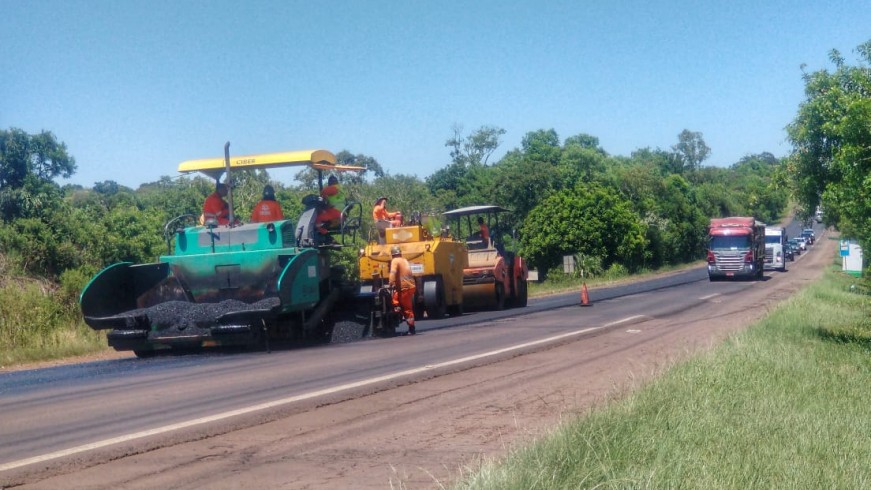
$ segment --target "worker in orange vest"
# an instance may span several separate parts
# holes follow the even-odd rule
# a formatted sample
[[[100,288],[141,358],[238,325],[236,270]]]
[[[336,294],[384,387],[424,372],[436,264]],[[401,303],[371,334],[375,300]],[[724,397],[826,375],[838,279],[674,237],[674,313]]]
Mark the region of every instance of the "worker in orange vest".
[[[388,198],[383,196],[377,199],[374,206],[372,214],[374,223],[378,233],[378,240],[379,244],[386,244],[386,229],[392,227],[397,227],[402,225],[402,216],[400,212],[391,212],[387,211],[386,206]]]
[[[388,199],[389,198],[381,196],[376,201],[373,210],[373,219],[376,223],[381,222],[387,222],[392,227],[397,227],[402,225],[402,216],[401,212],[391,212],[387,211],[386,206]]]
[[[328,184],[321,192],[321,197],[324,203],[324,207],[318,214],[316,220],[316,225],[318,230],[322,235],[328,233],[330,228],[334,229],[338,227],[341,222],[342,214],[341,208],[345,206],[345,197],[339,185],[337,177],[331,175],[328,180]]]
[[[415,321],[413,307],[416,286],[413,274],[408,260],[402,257],[401,249],[398,245],[394,245],[391,249],[391,254],[392,258],[390,266],[389,279],[389,283],[393,288],[393,295],[392,297],[393,305],[401,308],[403,316],[408,326],[408,335],[415,335]]]
[[[203,205],[203,223],[207,222],[215,219],[218,225],[225,225],[229,224],[229,205],[224,198],[228,195],[229,189],[226,184],[217,182],[215,191],[207,197]]]
[[[254,206],[251,217],[251,222],[269,222],[283,219],[283,213],[280,205],[275,199],[274,188],[270,185],[265,185],[263,190],[262,199]]]

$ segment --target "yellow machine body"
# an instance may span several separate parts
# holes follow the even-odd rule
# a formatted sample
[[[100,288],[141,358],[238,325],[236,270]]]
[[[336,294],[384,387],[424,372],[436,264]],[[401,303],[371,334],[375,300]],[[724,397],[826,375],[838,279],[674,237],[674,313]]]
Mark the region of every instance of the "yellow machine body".
[[[421,313],[426,312],[428,318],[438,318],[443,316],[446,310],[452,313],[462,313],[463,297],[463,271],[468,265],[468,256],[465,244],[447,235],[433,236],[425,225],[413,225],[385,229],[384,243],[370,242],[362,252],[359,261],[360,278],[363,288],[369,290],[376,284],[386,283],[389,277],[391,257],[391,248],[398,245],[404,258],[408,260],[416,280],[416,309]]]

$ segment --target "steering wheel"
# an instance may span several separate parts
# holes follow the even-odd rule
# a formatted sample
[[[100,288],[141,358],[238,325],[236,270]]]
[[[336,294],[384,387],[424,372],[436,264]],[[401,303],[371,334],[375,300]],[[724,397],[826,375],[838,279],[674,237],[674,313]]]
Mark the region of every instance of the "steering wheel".
[[[191,214],[184,214],[171,219],[164,225],[164,238],[167,244],[168,254],[172,254],[171,242],[173,237],[184,230],[188,226],[181,226],[188,222],[190,227],[198,224],[198,216]]]
[[[357,233],[362,225],[362,206],[359,202],[353,201],[345,206],[341,214],[341,241],[342,245],[346,245],[345,237],[348,236],[350,238],[350,242],[353,243],[356,239]]]

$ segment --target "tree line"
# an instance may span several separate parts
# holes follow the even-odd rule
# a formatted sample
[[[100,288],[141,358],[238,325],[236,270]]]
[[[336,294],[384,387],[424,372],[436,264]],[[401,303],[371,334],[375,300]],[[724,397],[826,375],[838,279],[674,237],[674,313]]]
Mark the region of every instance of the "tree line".
[[[750,154],[726,168],[703,165],[711,151],[700,132],[683,130],[669,149],[639,148],[628,156],[610,155],[595,136],[583,133],[561,139],[553,128],[529,131],[518,146],[496,161],[491,160],[506,130],[486,125],[467,133],[457,125],[445,143],[448,164],[427,177],[385,172],[375,157],[343,150],[336,155],[340,163],[363,166],[365,172],[338,175],[347,195],[361,202],[367,212],[377,196],[389,196],[391,209],[435,213],[468,205],[495,204],[512,210],[493,235],[526,257],[545,276],[559,266],[564,255],[575,255],[586,274],[598,274],[616,268],[630,272],[692,261],[704,257],[706,224],[711,217],[749,214],[765,222],[779,222],[792,198],[801,218],[809,219],[819,205],[825,210],[825,221],[868,246],[871,230],[871,88],[871,41],[856,48],[861,63],[851,67],[837,51],[830,52],[834,69],[804,73],[806,99],[786,130],[795,150],[782,160],[769,153]],[[0,131],[0,248],[4,272],[64,280],[80,286],[101,268],[116,261],[150,262],[168,251],[163,225],[177,215],[199,215],[204,198],[213,190],[214,182],[201,176],[164,177],[133,190],[108,179],[89,187],[56,184],[56,178],[73,176],[78,165],[66,146],[47,130],[34,135],[12,128]],[[252,208],[265,184],[272,184],[287,216],[293,219],[303,211],[302,197],[316,192],[316,175],[311,171],[300,171],[292,183],[274,181],[266,171],[244,171],[234,174],[235,204],[241,217]],[[364,232],[368,229],[369,212],[364,213]]]
[[[695,260],[703,256],[706,224],[711,216],[754,215],[765,221],[779,221],[789,196],[775,178],[784,164],[769,153],[747,156],[727,169],[701,166],[710,151],[699,132],[683,131],[671,150],[643,148],[626,157],[609,155],[594,136],[581,134],[561,140],[553,129],[528,132],[520,145],[495,162],[489,161],[505,130],[487,125],[465,135],[458,126],[447,142],[451,163],[426,178],[385,172],[374,157],[343,151],[336,154],[338,162],[365,167],[365,172],[338,174],[347,195],[363,204],[367,211],[378,196],[387,195],[392,209],[436,214],[465,205],[496,204],[512,210],[492,234],[522,253],[543,275],[562,262],[563,255],[579,256],[588,275],[616,267],[632,271]],[[132,190],[113,181],[96,182],[91,189],[76,185],[59,186],[53,179],[73,175],[77,162],[50,131],[32,135],[14,128],[0,132],[0,249],[15,272],[57,278],[72,274],[79,283],[106,265],[119,261],[150,262],[168,252],[163,227],[168,220],[184,214],[199,215],[204,198],[213,190],[214,181],[200,176],[163,177]],[[234,173],[234,205],[243,219],[258,199],[264,184],[272,184],[287,216],[293,219],[303,211],[302,197],[317,191],[314,171],[300,171],[292,183],[276,182],[263,170]]]

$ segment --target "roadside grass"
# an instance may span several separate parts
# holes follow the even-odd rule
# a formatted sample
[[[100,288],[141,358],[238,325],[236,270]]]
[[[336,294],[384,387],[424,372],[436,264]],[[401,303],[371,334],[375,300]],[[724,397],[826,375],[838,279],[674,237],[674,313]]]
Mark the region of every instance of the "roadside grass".
[[[729,338],[714,350],[677,365],[648,386],[558,428],[554,433],[527,447],[514,450],[504,461],[487,462],[455,486],[464,489],[693,488],[871,488],[871,326],[868,283],[831,269],[822,278],[779,306],[759,323]]]
[[[107,349],[105,335],[94,331],[83,323],[74,294],[44,282],[19,277],[5,280],[0,286],[0,367],[99,352]]]

